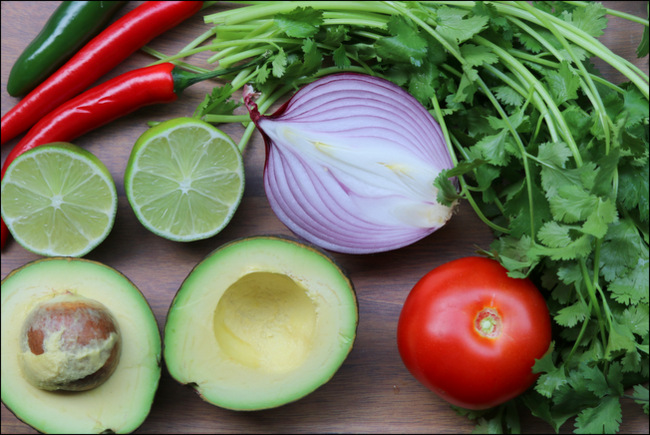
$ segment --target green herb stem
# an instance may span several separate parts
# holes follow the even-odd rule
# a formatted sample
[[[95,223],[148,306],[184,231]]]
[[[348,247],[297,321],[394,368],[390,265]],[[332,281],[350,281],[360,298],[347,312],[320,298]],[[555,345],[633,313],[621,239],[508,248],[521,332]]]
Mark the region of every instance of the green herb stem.
[[[203,116],[203,120],[210,123],[242,123],[250,121],[250,117],[248,114],[236,115],[214,115],[208,114]]]
[[[238,24],[244,22],[272,17],[278,14],[285,14],[299,7],[311,7],[316,10],[339,11],[368,12],[373,12],[381,14],[390,14],[391,10],[380,2],[372,1],[366,1],[361,3],[345,1],[298,1],[294,2],[264,2],[248,7],[235,9],[205,16],[204,21],[216,24]]]
[[[505,50],[492,42],[478,35],[473,39],[480,44],[491,48],[511,70],[519,74],[542,98],[553,116],[554,122],[559,126],[558,130],[571,150],[575,161],[578,167],[582,166],[583,161],[574,138],[571,133],[571,129],[566,125],[566,121],[555,104],[552,97],[542,83],[538,81],[530,71],[514,57]]]
[[[606,154],[609,154],[610,146],[610,135],[609,131],[610,125],[602,100],[583,64],[577,57],[570,45],[558,29],[542,14],[536,9],[525,2],[520,5],[527,10],[541,22],[560,42],[572,59],[574,63],[578,68],[586,84],[583,90],[592,104],[596,109],[600,122],[604,132],[605,140]],[[559,60],[562,57],[547,43],[540,38],[538,40],[546,45],[548,50],[554,53]]]
[[[599,327],[600,328],[601,338],[603,345],[607,345],[607,336],[599,303],[596,294],[596,290],[592,284],[592,280],[590,279],[587,266],[584,258],[580,258],[579,261],[580,268],[588,295],[591,302],[597,318]]]
[[[199,67],[188,63],[179,61],[178,59],[186,57],[187,56],[168,56],[150,47],[146,46],[142,48],[144,52],[154,57],[160,59],[150,65],[152,65],[169,62],[184,69],[188,71],[202,74],[207,73],[214,71],[208,69]]]
[[[616,10],[615,9],[605,8],[607,14],[614,16],[633,22],[644,25],[644,26],[648,27],[649,23],[647,19]],[[565,1],[565,3],[584,8],[588,6],[589,2],[579,1]]]
[[[556,70],[560,67],[560,63],[555,62],[545,59],[543,59],[539,56],[535,56],[515,49],[511,49],[510,52],[513,56],[526,61],[538,64],[542,66],[548,67],[549,69]],[[601,85],[611,89],[623,95],[625,91],[619,86],[595,74],[589,73],[591,80]],[[543,38],[542,38],[545,42],[547,41]]]
[[[582,325],[577,337],[568,355],[565,359],[567,363],[571,361],[573,356],[575,352],[582,344],[582,340],[589,324],[591,320],[591,316],[587,315],[582,323]],[[586,302],[579,287],[579,283],[575,283],[574,285],[576,292],[576,294],[581,304],[587,308],[586,312],[591,314],[593,301],[590,299],[589,303]]]
[[[606,62],[634,83],[647,100],[649,98],[648,81],[648,76],[634,66],[628,61],[615,54],[599,41],[577,27],[550,14],[546,14],[548,21],[554,24],[561,35],[582,48]],[[499,11],[503,13],[521,18],[539,25],[544,26],[544,23],[539,21],[535,16],[524,10],[521,7],[524,3],[516,2],[500,2],[494,4]]]

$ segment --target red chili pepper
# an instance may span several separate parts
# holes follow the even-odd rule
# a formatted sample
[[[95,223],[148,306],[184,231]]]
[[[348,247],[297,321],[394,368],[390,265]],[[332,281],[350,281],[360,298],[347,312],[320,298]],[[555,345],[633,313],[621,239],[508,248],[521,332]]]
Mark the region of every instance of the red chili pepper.
[[[200,1],[149,1],[141,5],[119,19],[94,38],[49,78],[31,92],[1,118],[1,144],[5,143],[29,128],[54,109],[81,92],[120,63],[134,52],[162,33],[174,27],[200,10],[204,2]]]
[[[176,67],[171,63],[164,63],[130,71],[94,87],[68,101],[36,123],[12,150],[7,157],[2,167],[1,178],[3,178],[8,166],[21,154],[37,146],[54,142],[68,142],[90,131],[147,105],[174,102],[185,88],[200,81],[235,72],[258,63],[259,59],[235,67],[198,74],[189,73]],[[4,248],[8,232],[5,222],[0,220],[0,249]]]

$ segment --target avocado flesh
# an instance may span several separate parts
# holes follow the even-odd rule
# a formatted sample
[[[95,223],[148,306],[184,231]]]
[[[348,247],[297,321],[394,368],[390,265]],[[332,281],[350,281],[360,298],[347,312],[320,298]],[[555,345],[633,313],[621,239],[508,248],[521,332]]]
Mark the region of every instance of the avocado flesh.
[[[192,385],[205,401],[221,407],[236,410],[252,410],[272,408],[300,399],[328,381],[339,368],[351,350],[356,334],[358,315],[357,303],[352,283],[329,257],[317,250],[293,241],[275,237],[253,237],[236,241],[218,249],[197,265],[180,288],[169,310],[164,337],[164,356],[169,373],[181,383]]]
[[[288,371],[302,364],[313,346],[317,316],[316,307],[302,286],[283,274],[264,272],[254,272],[244,276],[228,288],[220,300],[214,313],[213,324],[215,337],[224,354],[244,365],[263,371],[276,372]]]
[[[150,410],[160,377],[161,342],[156,320],[146,300],[135,286],[124,276],[110,267],[84,259],[52,258],[38,260],[12,272],[2,282],[1,296],[2,306],[1,326],[2,330],[1,355],[2,371],[0,384],[3,403],[22,421],[43,433],[100,433],[106,431],[117,433],[130,433],[142,424]],[[76,392],[55,392],[39,389],[27,381],[22,374],[19,362],[21,327],[26,316],[38,303],[67,292],[77,294],[102,303],[113,315],[123,333],[120,360],[112,375],[102,384],[92,390]]]

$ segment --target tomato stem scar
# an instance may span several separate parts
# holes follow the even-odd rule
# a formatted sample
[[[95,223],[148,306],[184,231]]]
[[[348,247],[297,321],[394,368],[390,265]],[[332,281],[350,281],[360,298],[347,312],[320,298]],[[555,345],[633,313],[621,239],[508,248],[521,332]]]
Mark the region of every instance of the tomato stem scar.
[[[501,317],[496,309],[491,307],[489,308],[484,308],[476,314],[474,325],[477,332],[482,336],[489,338],[497,338],[501,333],[502,325],[502,321]]]

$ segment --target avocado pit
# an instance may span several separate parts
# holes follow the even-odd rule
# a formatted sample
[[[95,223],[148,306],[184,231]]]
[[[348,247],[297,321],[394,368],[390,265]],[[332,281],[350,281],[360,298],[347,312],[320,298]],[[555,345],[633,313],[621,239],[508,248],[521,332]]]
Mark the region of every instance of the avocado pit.
[[[28,314],[23,325],[20,342],[19,364],[26,380],[36,387],[45,390],[83,391],[92,389],[102,384],[111,376],[119,362],[121,347],[121,338],[117,323],[107,307],[95,300],[67,292],[37,304]]]

